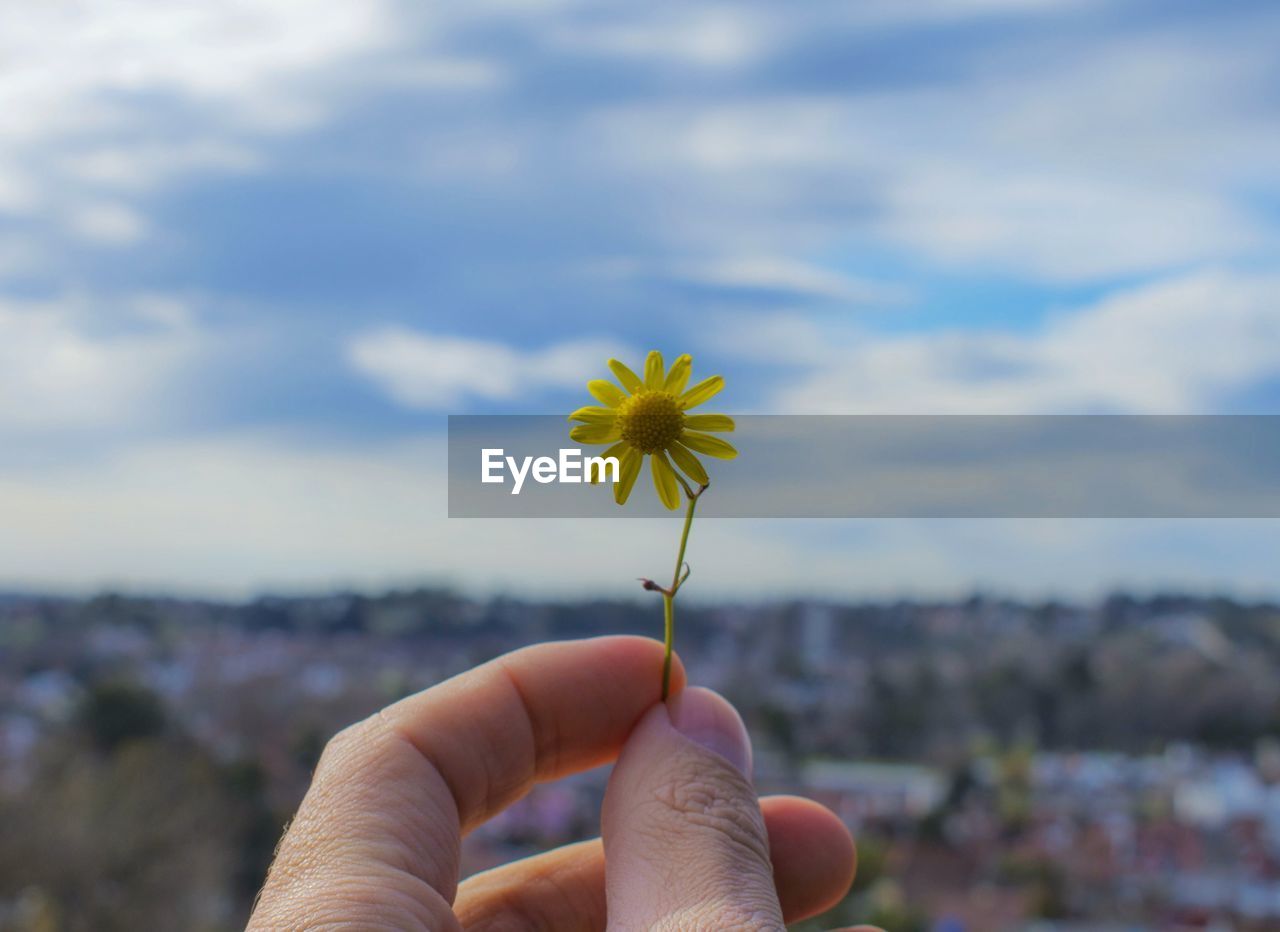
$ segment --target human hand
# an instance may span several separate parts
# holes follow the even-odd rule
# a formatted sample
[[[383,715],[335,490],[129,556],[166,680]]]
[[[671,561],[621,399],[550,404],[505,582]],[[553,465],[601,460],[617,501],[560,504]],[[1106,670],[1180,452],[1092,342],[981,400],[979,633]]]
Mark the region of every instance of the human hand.
[[[729,704],[706,689],[683,690],[683,669],[673,669],[673,698],[666,706],[658,702],[661,644],[641,638],[613,637],[534,646],[509,654],[393,705],[338,734],[324,750],[312,784],[280,846],[248,929],[492,930],[507,929],[773,929],[832,907],[847,891],[856,864],[852,839],[836,816],[814,803],[793,797],[757,799],[749,781],[751,752],[742,723]],[[527,793],[533,785],[617,759],[603,811],[603,839],[570,845],[477,875],[459,884],[460,838]]]

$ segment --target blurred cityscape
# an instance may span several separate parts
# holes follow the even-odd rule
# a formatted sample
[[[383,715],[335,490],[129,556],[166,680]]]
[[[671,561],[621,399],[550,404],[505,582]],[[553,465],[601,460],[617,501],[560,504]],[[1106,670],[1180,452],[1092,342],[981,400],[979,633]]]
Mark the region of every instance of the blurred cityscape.
[[[860,871],[851,897],[814,929],[854,921],[878,923],[894,932],[992,930],[1280,929],[1280,606],[1219,599],[1115,596],[1093,605],[1022,604],[976,596],[960,603],[833,604],[814,602],[690,607],[682,610],[678,647],[694,681],[719,689],[739,707],[754,735],[760,791],[810,794],[838,811],[859,837]],[[311,769],[330,734],[391,701],[525,643],[619,632],[653,633],[659,626],[656,602],[559,603],[468,599],[445,590],[264,599],[242,604],[104,595],[87,601],[6,595],[0,606],[0,930],[232,929],[242,926],[283,826],[306,789]],[[595,833],[607,770],[544,786],[466,841],[468,872]]]

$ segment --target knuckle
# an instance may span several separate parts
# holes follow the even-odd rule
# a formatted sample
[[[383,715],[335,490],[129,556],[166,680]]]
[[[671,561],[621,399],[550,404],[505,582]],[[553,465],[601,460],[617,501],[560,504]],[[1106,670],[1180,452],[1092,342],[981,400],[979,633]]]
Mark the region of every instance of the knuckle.
[[[366,721],[360,721],[345,727],[332,736],[325,744],[316,766],[317,772],[325,772],[333,769],[351,758],[358,750],[362,750],[368,743],[368,726]]]
[[[350,875],[330,877],[315,885],[290,891],[263,904],[251,918],[247,932],[265,932],[277,929],[304,930],[308,932],[332,932],[342,929],[358,929],[370,932],[394,932],[407,929],[437,929],[443,932],[460,932],[461,927],[446,902],[420,880],[406,875],[387,872],[372,873],[368,870]]]
[[[326,743],[317,762],[315,770],[316,775],[335,775],[357,770],[366,771],[383,763],[391,756],[396,743],[394,732],[380,712],[348,725],[332,736]]]

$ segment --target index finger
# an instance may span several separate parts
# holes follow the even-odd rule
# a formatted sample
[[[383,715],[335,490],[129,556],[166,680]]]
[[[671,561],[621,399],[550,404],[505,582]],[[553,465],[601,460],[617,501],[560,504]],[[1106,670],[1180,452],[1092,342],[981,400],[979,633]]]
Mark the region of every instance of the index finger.
[[[461,835],[524,795],[536,781],[552,779],[613,760],[639,717],[660,699],[661,643],[638,637],[610,637],[533,646],[506,655],[393,705],[337,735],[325,749],[312,784],[282,845],[262,896],[262,907],[302,890],[314,898],[318,890],[348,889],[352,878],[386,871],[417,880],[448,904],[456,893]],[[677,687],[683,684],[683,672],[677,663],[673,673]]]

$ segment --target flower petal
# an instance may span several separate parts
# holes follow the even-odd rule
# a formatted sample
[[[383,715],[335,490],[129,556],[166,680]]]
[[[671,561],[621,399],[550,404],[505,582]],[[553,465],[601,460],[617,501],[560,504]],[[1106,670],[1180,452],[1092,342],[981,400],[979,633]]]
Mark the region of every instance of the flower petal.
[[[724,432],[732,432],[735,428],[735,424],[732,418],[726,415],[706,414],[686,416],[684,423],[687,428],[701,431]]]
[[[648,354],[645,367],[645,387],[650,390],[660,390],[663,386],[665,378],[664,374],[665,370],[663,357],[659,351],[653,350]]]
[[[717,437],[707,434],[686,430],[681,436],[680,441],[686,446],[700,453],[722,459],[733,459],[738,455],[737,450],[727,442]]]
[[[568,420],[572,421],[576,420],[586,423],[611,423],[617,418],[617,411],[612,408],[590,406],[579,408],[568,416]]]
[[[618,475],[620,480],[622,472],[622,463],[625,452],[631,448],[624,440],[606,449],[603,453],[599,454],[600,458],[616,457],[619,461]],[[601,465],[594,469],[587,469],[587,480],[592,484],[598,484],[602,479],[610,474],[610,470],[605,466]]]
[[[628,367],[617,359],[609,359],[607,365],[627,391],[634,393],[640,390],[642,386],[640,378]]]
[[[615,422],[609,423],[597,423],[581,424],[572,428],[570,432],[571,439],[582,444],[604,444],[613,443],[619,440],[621,436],[619,427]]]
[[[682,395],[680,399],[680,406],[685,409],[691,408],[703,403],[721,391],[724,386],[724,380],[722,376],[717,375],[708,378],[698,383]]]
[[[703,486],[709,484],[709,477],[701,463],[689,449],[680,444],[676,444],[668,448],[668,453],[676,466],[696,483]]]
[[[677,478],[673,469],[665,454],[659,452],[653,454],[651,458],[654,483],[662,503],[670,510],[675,510],[679,508],[680,500],[680,492]]]
[[[643,455],[633,447],[628,446],[621,457],[619,467],[619,480],[614,485],[614,495],[617,505],[624,505],[628,499],[640,471],[643,459]]]
[[[591,395],[608,407],[617,407],[628,396],[613,383],[607,380],[600,379],[588,381],[587,388]]]
[[[667,392],[678,395],[684,391],[690,377],[692,366],[692,356],[685,354],[678,357],[672,365],[667,375],[663,388]]]

